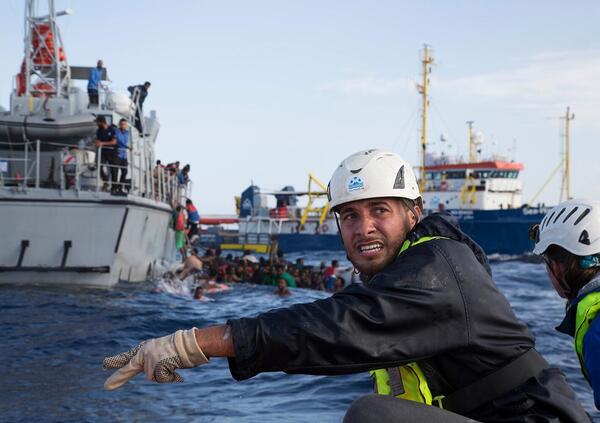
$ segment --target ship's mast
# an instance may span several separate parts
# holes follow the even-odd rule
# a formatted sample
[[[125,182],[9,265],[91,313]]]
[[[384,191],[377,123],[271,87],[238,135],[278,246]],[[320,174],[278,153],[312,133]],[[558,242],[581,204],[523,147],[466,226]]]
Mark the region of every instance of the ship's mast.
[[[422,85],[418,85],[418,90],[422,97],[422,117],[421,140],[421,160],[420,183],[420,190],[424,192],[425,186],[425,170],[426,160],[427,138],[427,110],[429,103],[428,97],[429,87],[429,76],[431,72],[431,66],[434,62],[429,45],[424,44],[424,51],[422,61],[423,71],[423,75]]]
[[[47,0],[47,15],[38,15],[37,0],[27,0],[25,8],[24,67],[22,67],[20,76],[25,84],[20,95],[35,96],[69,97],[70,69],[67,62],[56,18],[72,13],[68,10],[56,12],[54,0]]]
[[[469,131],[469,158],[468,162],[471,163],[473,162],[473,127],[474,121],[467,121],[466,124],[468,125]]]
[[[563,194],[565,194],[565,200],[571,199],[570,182],[570,122],[576,118],[574,114],[570,112],[570,107],[567,107],[564,117],[561,118],[565,120],[565,136],[563,177],[562,178],[560,196],[559,201],[563,201]]]

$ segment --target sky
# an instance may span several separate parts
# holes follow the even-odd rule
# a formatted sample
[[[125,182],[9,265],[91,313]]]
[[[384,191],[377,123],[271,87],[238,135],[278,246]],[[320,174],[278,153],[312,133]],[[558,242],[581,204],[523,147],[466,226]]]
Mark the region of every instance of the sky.
[[[56,0],[57,10],[72,9],[74,14],[58,19],[70,65],[91,66],[103,58],[115,91],[148,80],[153,83],[144,110],[156,110],[161,124],[157,147],[157,159],[190,163],[194,199],[203,214],[233,214],[235,197],[253,182],[266,190],[292,185],[298,190],[306,189],[309,171],[326,183],[342,158],[367,147],[396,151],[416,166],[419,162],[420,98],[414,85],[420,80],[422,45],[431,45],[435,62],[432,68],[428,133],[431,151],[468,155],[468,121],[474,121],[475,131],[483,134],[483,155],[497,153],[523,163],[523,201],[530,201],[559,163],[567,105],[575,113],[571,134],[572,197],[600,197],[600,63],[600,2],[596,1],[341,1],[160,1],[142,0],[114,1]],[[23,0],[3,0],[0,4],[0,106],[8,108],[13,75],[17,73],[23,55]],[[560,178],[556,176],[537,200],[553,205],[558,201]]]

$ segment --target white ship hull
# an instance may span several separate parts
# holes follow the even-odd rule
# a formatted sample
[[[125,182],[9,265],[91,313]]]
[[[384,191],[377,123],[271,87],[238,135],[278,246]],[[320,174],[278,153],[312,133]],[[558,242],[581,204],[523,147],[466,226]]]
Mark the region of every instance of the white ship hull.
[[[104,193],[30,189],[24,194],[3,187],[0,191],[0,237],[2,244],[0,251],[0,284],[38,284],[83,285],[99,287],[110,287],[121,281],[139,282],[146,280],[161,259],[171,259],[174,251],[173,231],[169,229],[170,209],[166,204],[138,197],[117,197]]]

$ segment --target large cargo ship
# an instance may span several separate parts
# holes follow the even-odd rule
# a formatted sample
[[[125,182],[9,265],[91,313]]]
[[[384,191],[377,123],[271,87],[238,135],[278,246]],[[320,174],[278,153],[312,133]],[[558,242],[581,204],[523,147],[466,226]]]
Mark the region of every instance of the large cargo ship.
[[[185,192],[178,186],[174,176],[153,171],[154,147],[160,125],[154,112],[144,117],[137,92],[130,96],[101,87],[97,103],[88,104],[88,95],[73,83],[78,79],[87,80],[89,69],[69,66],[56,19],[67,12],[55,12],[54,1],[48,1],[44,12],[35,0],[27,0],[25,10],[25,41],[24,58],[10,98],[10,110],[0,113],[0,237],[2,244],[0,251],[0,283],[70,284],[109,287],[120,281],[144,281],[159,261],[173,254],[173,231],[168,228],[172,207]],[[94,145],[97,118],[103,118],[109,126],[125,119],[129,123],[128,162],[115,165],[102,160],[102,148]],[[104,175],[115,169],[122,175],[118,182]],[[106,81],[106,70],[102,69],[102,79]]]

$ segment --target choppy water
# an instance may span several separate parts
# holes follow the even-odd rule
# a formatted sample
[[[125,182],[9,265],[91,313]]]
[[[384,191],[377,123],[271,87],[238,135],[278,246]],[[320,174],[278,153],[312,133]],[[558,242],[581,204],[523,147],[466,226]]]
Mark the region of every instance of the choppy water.
[[[121,389],[111,393],[103,391],[102,385],[109,373],[101,371],[100,363],[105,355],[122,351],[144,339],[164,335],[179,329],[221,323],[229,318],[254,315],[268,309],[325,297],[324,293],[295,289],[292,298],[281,299],[272,294],[274,288],[238,285],[229,292],[215,295],[213,302],[199,302],[178,293],[155,293],[153,284],[121,285],[110,291],[86,289],[58,289],[0,286],[0,355],[2,362],[0,377],[0,421],[25,421],[118,421],[279,422],[332,422],[339,421],[353,399],[371,390],[367,374],[338,377],[291,376],[280,373],[263,374],[240,383],[231,379],[225,360],[215,360],[199,369],[182,371],[187,383],[172,385],[159,385],[147,382],[141,376]],[[551,363],[562,368],[587,409],[598,420],[600,414],[595,412],[590,389],[582,376],[569,338],[553,331],[562,316],[563,304],[553,292],[542,265],[518,262],[497,262],[492,265],[497,283],[509,299],[519,317],[526,321],[537,337],[538,348]],[[312,258],[328,258],[313,253]]]

